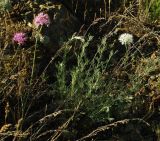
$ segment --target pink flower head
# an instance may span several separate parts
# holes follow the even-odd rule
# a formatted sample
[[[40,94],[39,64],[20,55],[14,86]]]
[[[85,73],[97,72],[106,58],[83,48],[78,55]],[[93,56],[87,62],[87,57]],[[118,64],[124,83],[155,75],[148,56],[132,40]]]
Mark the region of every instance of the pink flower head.
[[[24,43],[25,43],[27,39],[26,34],[22,32],[17,32],[19,33],[15,33],[13,39],[13,41],[18,43],[18,45],[24,45]]]
[[[42,12],[38,14],[34,19],[34,21],[33,21],[36,27],[43,26],[44,25],[49,26],[50,22],[50,18],[49,18],[48,14],[45,14]]]

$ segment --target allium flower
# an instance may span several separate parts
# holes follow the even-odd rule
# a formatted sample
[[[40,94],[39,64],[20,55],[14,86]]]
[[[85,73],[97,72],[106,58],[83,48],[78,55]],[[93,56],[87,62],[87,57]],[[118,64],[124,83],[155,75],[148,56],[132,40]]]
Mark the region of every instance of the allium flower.
[[[128,33],[124,33],[120,35],[118,40],[120,41],[122,45],[131,45],[129,44],[133,43],[133,35],[132,35]]]
[[[19,33],[15,33],[13,39],[14,42],[18,43],[18,45],[24,45],[24,43],[25,43],[27,39],[26,34],[22,32],[17,32]]]
[[[44,14],[43,12],[39,13],[34,19],[34,21],[33,21],[35,26],[37,27],[42,26],[44,25],[49,26],[50,22],[50,18],[49,18],[48,14]]]

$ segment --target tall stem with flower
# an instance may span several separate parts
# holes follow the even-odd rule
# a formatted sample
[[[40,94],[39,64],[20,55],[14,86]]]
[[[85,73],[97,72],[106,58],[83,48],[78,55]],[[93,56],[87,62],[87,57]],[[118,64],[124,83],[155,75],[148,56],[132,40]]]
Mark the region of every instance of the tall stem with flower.
[[[127,59],[128,61],[129,55],[130,48],[129,48],[133,42],[133,35],[128,33],[124,33],[120,35],[118,40],[119,40],[120,43],[125,46],[125,53],[124,57],[125,57],[122,63],[122,66],[125,62],[126,64]]]
[[[18,105],[17,103],[18,107],[18,109],[21,109],[21,112],[16,115],[19,116],[21,115],[22,118],[20,119],[23,119],[24,115],[25,106],[24,102],[25,104],[24,96],[26,96],[22,94],[22,90],[21,83],[22,82],[20,76],[17,80],[18,98],[17,96]],[[14,54],[13,58],[17,56],[17,54],[20,50],[20,47],[24,45],[26,43],[27,39],[26,33],[22,32],[18,32],[16,33],[15,33],[12,40],[13,42],[18,44],[18,49],[15,50],[15,54]],[[19,130],[20,126],[21,127],[23,120],[22,120],[18,120],[22,122],[18,124],[19,126],[15,129]],[[20,58],[17,63],[18,63],[18,66],[20,66],[21,66],[21,60],[22,62],[21,58],[22,60],[21,56]],[[20,68],[18,67],[18,74],[21,70],[21,67]],[[25,99],[27,99],[26,97]]]
[[[32,70],[31,74],[30,85],[32,83],[34,74],[35,66],[36,56],[36,52],[38,44],[39,37],[38,37],[41,33],[41,32],[43,25],[49,26],[50,22],[50,20],[48,14],[45,14],[42,12],[40,13],[35,17],[33,22],[37,30],[37,35],[35,43],[34,53],[32,66]]]

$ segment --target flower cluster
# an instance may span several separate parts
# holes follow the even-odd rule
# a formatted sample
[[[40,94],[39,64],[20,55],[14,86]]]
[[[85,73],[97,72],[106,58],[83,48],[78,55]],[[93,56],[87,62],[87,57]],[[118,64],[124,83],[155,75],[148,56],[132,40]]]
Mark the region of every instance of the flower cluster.
[[[120,41],[122,45],[131,45],[129,44],[133,43],[133,35],[132,35],[128,33],[124,33],[120,35],[118,40]]]
[[[50,18],[49,18],[48,14],[44,14],[43,12],[39,13],[34,19],[34,21],[33,21],[35,26],[37,27],[42,26],[44,25],[49,26],[50,22]]]
[[[38,28],[39,26],[43,26],[44,25],[49,26],[50,22],[50,18],[49,18],[48,14],[45,14],[42,12],[40,13],[35,17],[33,21],[34,25]],[[23,32],[18,32],[16,33],[15,33],[12,40],[14,41],[12,42],[15,42],[19,45],[24,45],[27,40],[26,34]]]
[[[17,43],[19,45],[24,45],[27,39],[26,34],[22,32],[17,32],[19,33],[15,33],[13,39],[13,41]]]

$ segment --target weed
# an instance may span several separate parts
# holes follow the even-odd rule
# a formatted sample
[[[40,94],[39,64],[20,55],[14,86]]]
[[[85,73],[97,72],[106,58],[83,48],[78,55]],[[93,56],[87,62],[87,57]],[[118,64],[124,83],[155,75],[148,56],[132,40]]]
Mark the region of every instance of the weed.
[[[160,14],[160,1],[158,0],[146,0],[145,7],[145,11],[147,14],[149,18],[150,20],[151,18],[151,21],[159,20]]]
[[[159,32],[145,25],[146,20],[142,18],[140,22],[138,15],[132,12],[132,4],[136,4],[131,0],[122,0],[121,5],[124,12],[116,13],[112,12],[113,0],[104,0],[105,6],[101,11],[100,16],[104,15],[104,19],[94,21],[89,28],[93,28],[93,31],[102,33],[101,37],[88,35],[88,33],[84,33],[85,36],[81,35],[84,31],[89,33],[90,29],[82,28],[79,36],[76,32],[72,37],[67,35],[68,41],[60,36],[66,32],[66,28],[61,26],[64,20],[59,14],[65,15],[65,13],[56,13],[57,9],[48,2],[43,7],[43,3],[39,4],[39,1],[34,2],[30,1],[26,4],[31,6],[27,9],[18,4],[13,6],[15,10],[11,11],[9,1],[0,2],[0,9],[3,16],[0,20],[1,21],[0,40],[0,101],[1,114],[0,121],[1,128],[0,131],[0,139],[27,140],[61,140],[64,136],[64,140],[74,140],[79,131],[79,125],[82,131],[90,128],[88,124],[93,128],[92,122],[96,123],[110,123],[115,120],[138,117],[147,120],[153,116],[159,107],[160,75],[159,65],[160,59],[158,44],[159,40]],[[145,17],[149,18],[153,21],[159,20],[159,0],[146,1],[145,5],[139,0],[139,8],[143,8],[146,13],[140,13]],[[25,32],[28,40],[20,40],[16,38],[12,41],[14,33]],[[36,20],[28,18],[23,19],[28,14],[33,16],[39,9],[50,15],[51,20],[47,14],[41,13]],[[21,13],[20,9],[26,13],[20,14],[22,19],[14,17],[17,13]],[[39,70],[40,65],[39,61],[44,59],[43,70]],[[159,136],[159,124],[155,128]],[[50,26],[49,24],[54,27],[48,28],[42,27],[42,25]],[[89,118],[87,125],[81,125]],[[57,36],[53,42],[51,36]],[[53,79],[51,83],[47,78]],[[55,31],[59,33],[54,35]],[[126,7],[130,3],[129,8]],[[58,42],[55,47],[56,40]],[[69,20],[68,24],[72,23]],[[142,9],[135,9],[139,11]]]

